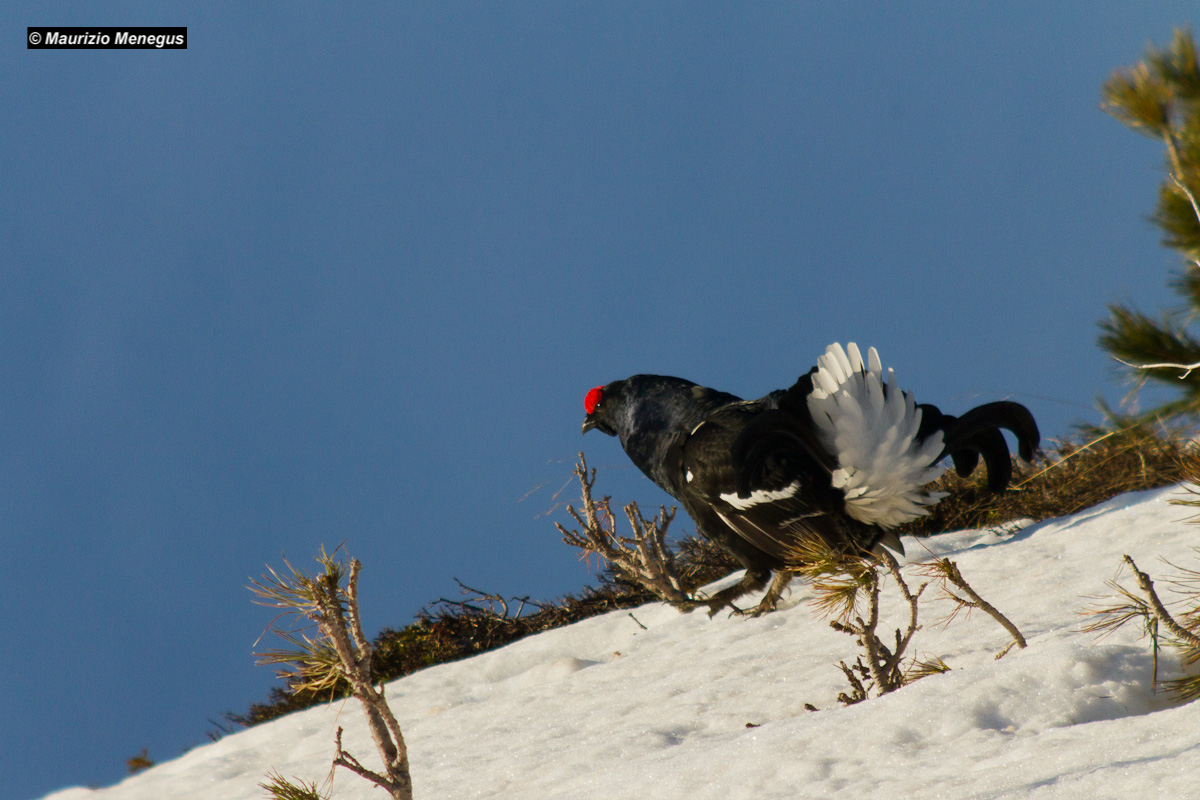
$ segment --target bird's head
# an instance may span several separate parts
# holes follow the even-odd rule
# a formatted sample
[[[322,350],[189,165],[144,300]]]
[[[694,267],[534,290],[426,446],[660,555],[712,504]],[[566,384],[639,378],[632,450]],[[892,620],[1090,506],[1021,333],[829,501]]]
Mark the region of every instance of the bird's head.
[[[597,386],[587,392],[584,403],[586,417],[582,427],[582,432],[586,434],[589,430],[597,429],[608,435],[613,436],[617,435],[615,415],[621,403],[622,386],[623,382],[618,381],[604,386]]]

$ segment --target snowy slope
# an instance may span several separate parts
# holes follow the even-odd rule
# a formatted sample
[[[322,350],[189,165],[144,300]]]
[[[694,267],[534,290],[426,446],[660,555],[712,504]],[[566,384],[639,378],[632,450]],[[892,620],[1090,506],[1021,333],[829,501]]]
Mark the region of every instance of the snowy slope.
[[[1184,522],[1192,510],[1169,503],[1188,492],[1173,488],[1124,495],[1088,511],[1004,533],[967,531],[926,540],[935,553],[952,555],[977,590],[1018,624],[1030,647],[994,661],[1008,634],[979,613],[943,628],[932,623],[949,604],[927,605],[914,650],[943,657],[954,670],[849,708],[835,701],[845,682],[835,662],[855,656],[851,638],[833,631],[807,606],[812,594],[798,581],[779,612],[754,620],[681,614],[660,604],[616,612],[527,639],[465,661],[434,667],[390,684],[387,691],[408,740],[417,798],[802,798],[873,797],[1018,798],[1197,797],[1200,787],[1200,702],[1178,707],[1151,692],[1151,656],[1132,628],[1100,641],[1079,631],[1080,615],[1128,553],[1166,589],[1161,556],[1181,565],[1199,565],[1200,527]],[[357,705],[353,702],[315,708],[221,739],[103,790],[69,789],[49,796],[55,800],[238,800],[265,796],[257,786],[269,769],[318,781],[327,774],[337,725],[346,727],[346,747],[369,764],[377,763]],[[342,799],[386,796],[353,775],[338,770],[333,797]],[[901,607],[886,606],[884,623],[901,624]],[[924,545],[906,540],[911,559],[926,555]],[[1167,677],[1177,668],[1168,656]]]

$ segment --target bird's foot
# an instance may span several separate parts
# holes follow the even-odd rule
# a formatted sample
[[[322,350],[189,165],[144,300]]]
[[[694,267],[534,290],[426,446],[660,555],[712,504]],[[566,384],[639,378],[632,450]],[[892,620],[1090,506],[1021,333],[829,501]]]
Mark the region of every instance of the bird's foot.
[[[765,597],[758,605],[748,608],[740,608],[731,603],[726,604],[732,615],[748,618],[756,618],[776,610],[776,603],[775,598]],[[717,611],[713,609],[710,613],[710,617]]]
[[[740,611],[741,615],[751,618],[756,618],[776,610],[776,599],[772,598],[764,598],[758,605],[752,608]]]
[[[706,603],[709,609],[707,613],[710,619],[722,610],[726,608],[730,609],[730,616],[743,613],[740,609],[731,602],[727,601],[719,601],[715,599]]]
[[[789,569],[781,569],[776,571],[774,578],[768,590],[757,607],[749,611],[748,616],[757,617],[775,610],[779,601],[796,573]]]
[[[733,615],[751,618],[756,618],[776,610],[778,602],[795,574],[792,570],[782,569],[777,571],[771,584],[759,604],[751,608],[743,609],[736,606],[732,603],[733,597],[721,598],[721,592],[710,601],[710,618],[722,608],[726,607],[730,608]]]
[[[745,613],[744,611],[735,605],[733,601],[735,597],[739,596],[742,592],[734,592],[728,589],[711,596],[700,603],[708,607],[708,616],[712,618],[724,609],[729,609],[732,615],[741,615]],[[735,589],[739,587],[732,587]]]
[[[778,593],[769,592],[759,609],[744,610],[735,605],[733,601],[765,585],[769,573],[753,572],[748,572],[740,582],[724,589],[700,602],[708,606],[710,619],[727,607],[732,615],[743,616],[749,615],[758,616],[772,609],[775,601],[778,597]]]
[[[683,600],[673,600],[667,601],[676,609],[683,613],[690,613],[699,607],[709,605],[706,600],[694,598],[690,598]]]
[[[773,609],[773,606],[765,609],[762,604],[753,608],[742,608],[734,604],[731,599],[719,599],[715,597],[704,604],[708,606],[708,615],[711,619],[724,610],[728,610],[730,616],[749,617],[753,618],[761,615]]]

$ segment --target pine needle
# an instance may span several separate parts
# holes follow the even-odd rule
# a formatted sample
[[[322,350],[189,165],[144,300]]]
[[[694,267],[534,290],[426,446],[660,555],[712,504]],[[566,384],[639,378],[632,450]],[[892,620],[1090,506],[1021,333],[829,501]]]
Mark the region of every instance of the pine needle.
[[[922,660],[914,659],[904,673],[902,682],[907,685],[923,678],[946,673],[951,671],[951,667],[938,656],[930,656]]]
[[[305,781],[294,777],[290,781],[277,771],[273,771],[267,775],[268,781],[259,784],[260,788],[264,789],[272,800],[329,800],[329,794],[321,791],[317,783]]]

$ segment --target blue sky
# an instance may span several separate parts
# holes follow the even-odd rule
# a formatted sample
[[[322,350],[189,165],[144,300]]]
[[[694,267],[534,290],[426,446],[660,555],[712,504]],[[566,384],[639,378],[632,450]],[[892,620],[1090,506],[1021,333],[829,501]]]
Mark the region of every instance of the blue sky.
[[[587,388],[638,372],[673,374],[749,397],[789,384],[834,340],[876,345],[905,388],[951,413],[1000,397],[1027,403],[1051,438],[1096,415],[1094,398],[1123,396],[1111,362],[1095,347],[1096,322],[1115,299],[1153,310],[1174,301],[1164,282],[1175,262],[1149,223],[1162,152],[1097,109],[1102,80],[1192,19],[1193,3],[820,4],[561,3],[361,5],[345,13],[320,4],[12,4],[2,9],[5,126],[0,126],[0,525],[6,680],[0,704],[0,772],[17,800],[67,785],[114,783],[142,747],[161,761],[205,740],[210,720],[264,698],[275,679],[250,653],[271,616],[243,587],[284,554],[297,563],[342,540],[363,563],[362,596],[368,628],[405,625],[425,603],[458,595],[454,578],[495,593],[549,597],[581,589],[592,577],[554,532],[554,493],[568,482],[573,454],[585,445],[606,493],[652,505],[662,500],[607,437],[578,434]],[[187,25],[187,51],[26,51],[26,25]]]

